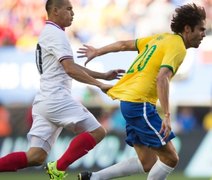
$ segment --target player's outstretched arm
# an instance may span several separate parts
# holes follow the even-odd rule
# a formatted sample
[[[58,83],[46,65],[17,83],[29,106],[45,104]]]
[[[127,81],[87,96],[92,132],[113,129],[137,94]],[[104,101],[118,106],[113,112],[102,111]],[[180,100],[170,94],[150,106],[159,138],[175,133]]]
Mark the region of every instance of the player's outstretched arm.
[[[113,85],[105,84],[99,81],[95,78],[91,76],[85,71],[77,64],[72,60],[74,59],[64,59],[61,63],[65,71],[69,76],[78,81],[86,84],[93,85],[100,88],[103,92],[107,92],[112,86]]]
[[[99,72],[91,70],[85,67],[81,66],[77,64],[76,64],[77,66],[91,76],[96,79],[100,79],[109,80],[120,79],[123,75],[125,72],[125,70],[121,69],[116,69],[110,70],[106,72]]]
[[[96,57],[99,56],[109,53],[113,52],[126,51],[135,51],[137,50],[135,44],[135,40],[130,40],[126,41],[118,41],[114,43],[104,46],[100,48],[95,48],[92,46],[87,45],[83,45],[84,47],[78,49],[77,53],[82,54],[78,56],[78,58],[82,58],[87,57],[87,59],[85,63],[85,65],[90,61]]]
[[[103,74],[105,74],[104,78],[105,80],[109,80],[120,79],[123,75],[125,72],[125,70],[121,69],[114,69],[116,70],[111,70],[105,73]]]

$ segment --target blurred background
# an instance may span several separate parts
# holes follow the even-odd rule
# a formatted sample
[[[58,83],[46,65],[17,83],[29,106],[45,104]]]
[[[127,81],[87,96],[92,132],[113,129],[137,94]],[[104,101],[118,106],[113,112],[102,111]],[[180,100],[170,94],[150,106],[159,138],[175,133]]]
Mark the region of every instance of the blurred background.
[[[207,14],[207,36],[202,42],[201,46],[197,49],[189,49],[186,58],[172,82],[170,96],[173,129],[177,136],[174,141],[175,146],[180,156],[180,162],[176,170],[192,178],[204,178],[212,176],[212,79],[212,0],[194,0],[192,1],[182,0],[76,0],[71,0],[75,14],[72,26],[66,29],[66,33],[70,38],[70,43],[74,51],[75,61],[83,66],[85,59],[78,59],[76,51],[84,44],[88,44],[97,47],[119,40],[135,39],[144,36],[162,32],[170,32],[170,21],[175,8],[189,2],[194,2],[205,7]],[[35,49],[38,36],[42,29],[45,23],[46,17],[44,0],[0,0],[0,157],[13,151],[26,150],[28,145],[27,144],[26,135],[30,128],[32,123],[31,106],[34,97],[39,87],[39,75],[36,68],[35,59]],[[118,101],[113,101],[108,97],[97,89],[77,82],[73,82],[73,96],[87,107],[104,126],[109,132],[108,136],[93,150],[86,156],[75,163],[71,168],[75,170],[88,169],[100,169],[122,160],[130,156],[135,156],[133,149],[127,146],[124,141],[125,135],[125,123],[120,111]],[[120,68],[127,69],[134,59],[136,53],[130,52],[110,54],[97,58],[87,65],[89,68],[101,71],[105,71],[116,68]],[[57,159],[62,153],[73,135],[64,130],[51,152],[48,161]],[[159,105],[158,109],[160,113]]]

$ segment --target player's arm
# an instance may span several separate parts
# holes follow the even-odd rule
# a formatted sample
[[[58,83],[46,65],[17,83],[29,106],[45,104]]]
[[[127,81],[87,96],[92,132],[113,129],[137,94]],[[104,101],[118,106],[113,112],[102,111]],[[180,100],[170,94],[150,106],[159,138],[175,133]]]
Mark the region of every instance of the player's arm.
[[[85,67],[81,66],[77,64],[74,65],[76,65],[84,71],[89,75],[96,79],[112,80],[116,79],[120,79],[121,75],[122,77],[124,72],[125,74],[125,70],[121,69],[117,69],[111,70],[107,72],[99,72],[91,70]]]
[[[160,133],[164,133],[165,135],[165,139],[169,136],[171,129],[170,115],[169,102],[169,86],[170,80],[173,75],[173,71],[167,67],[161,67],[159,73],[157,77],[157,92],[158,96],[161,106],[162,109],[164,113],[164,120],[163,120],[161,129]]]
[[[92,46],[84,45],[84,47],[79,49],[77,52],[78,53],[83,55],[77,56],[80,58],[87,57],[87,59],[85,63],[85,65],[94,58],[98,56],[100,56],[109,53],[113,52],[126,51],[137,51],[136,45],[135,44],[135,40],[130,40],[126,41],[118,41],[114,43],[104,46],[100,48],[95,48]]]
[[[112,86],[112,85],[105,84],[97,80],[91,76],[85,71],[76,64],[73,60],[74,59],[65,59],[61,61],[61,63],[65,71],[69,76],[78,81],[84,83],[91,85],[93,85],[99,87],[103,92],[107,92]]]

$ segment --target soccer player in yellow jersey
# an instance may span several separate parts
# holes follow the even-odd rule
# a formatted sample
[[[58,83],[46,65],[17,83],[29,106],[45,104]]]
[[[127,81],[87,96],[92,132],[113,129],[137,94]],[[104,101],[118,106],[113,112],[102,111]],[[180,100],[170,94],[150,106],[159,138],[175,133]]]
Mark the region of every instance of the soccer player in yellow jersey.
[[[120,100],[120,105],[122,113],[126,121],[126,134],[127,132],[126,142],[135,149],[138,157],[129,159],[97,172],[83,172],[78,175],[78,180],[84,180],[89,179],[94,180],[113,179],[113,178],[126,176],[137,173],[148,172],[147,180],[165,180],[170,173],[174,170],[178,162],[179,158],[175,149],[171,141],[175,136],[171,129],[171,122],[169,104],[169,83],[171,79],[176,73],[186,54],[186,49],[193,47],[198,48],[202,40],[205,36],[205,24],[206,14],[204,8],[193,4],[187,4],[176,8],[171,23],[171,28],[174,33],[167,33],[159,34],[134,40],[124,41],[119,41],[101,48],[97,49],[91,46],[85,45],[85,47],[79,49],[78,53],[82,54],[78,57],[86,57],[88,58],[85,64],[94,58],[101,55],[112,52],[127,51],[138,51],[138,54],[126,74],[106,93],[113,98]],[[163,120],[159,117],[156,108],[156,101],[159,100],[164,115]]]

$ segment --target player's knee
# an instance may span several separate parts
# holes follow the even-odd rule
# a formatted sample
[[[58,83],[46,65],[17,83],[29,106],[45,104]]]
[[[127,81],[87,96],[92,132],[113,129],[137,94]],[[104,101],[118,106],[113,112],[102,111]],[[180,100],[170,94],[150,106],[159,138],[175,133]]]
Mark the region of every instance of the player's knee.
[[[106,135],[107,134],[106,129],[101,126],[101,127],[97,129],[97,138],[99,142],[103,139]]]
[[[38,148],[34,148],[30,149],[27,153],[28,165],[31,166],[38,166],[42,165],[45,161],[47,156],[47,153],[45,151]]]
[[[173,166],[171,167],[174,167],[178,164],[179,160],[179,156],[175,153],[172,157],[171,159]]]
[[[174,167],[172,168],[176,167],[179,161],[179,157],[175,152],[173,155],[172,153],[169,157],[168,155],[166,159],[166,164],[167,164],[172,167]]]
[[[149,162],[141,164],[143,165],[143,169],[145,173],[148,173],[151,169],[153,166],[155,162]]]
[[[151,170],[152,166],[145,165],[144,167],[143,165],[143,169],[145,173],[147,173]]]
[[[107,134],[106,129],[101,126],[101,127],[98,128],[91,132],[90,133],[94,138],[98,144],[106,135]]]
[[[101,127],[100,132],[101,130],[100,134],[101,132],[102,139],[106,136],[107,132],[105,128]]]
[[[149,149],[144,147],[143,151],[145,149],[146,149],[146,153],[141,153],[143,154],[139,156],[139,159],[144,172],[147,173],[149,172],[156,162],[158,158],[155,154],[150,151],[151,152],[147,153],[149,150]]]
[[[44,156],[40,156],[38,157],[37,155],[34,159],[33,158],[31,162],[34,166],[38,166],[42,165],[45,161],[46,157]]]

